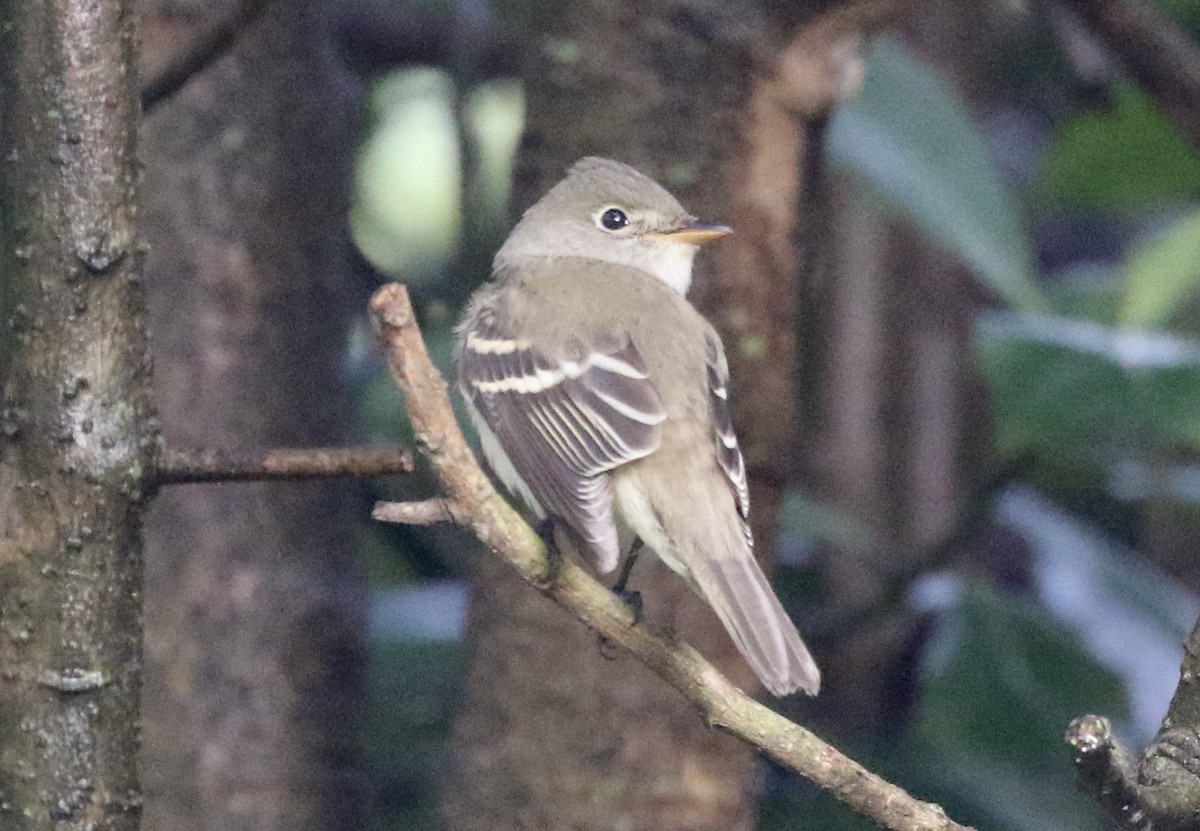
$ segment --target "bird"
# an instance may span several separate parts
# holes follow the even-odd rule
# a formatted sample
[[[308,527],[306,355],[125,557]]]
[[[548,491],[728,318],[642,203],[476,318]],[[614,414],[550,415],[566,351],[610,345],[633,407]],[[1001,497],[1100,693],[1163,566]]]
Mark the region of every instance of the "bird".
[[[764,687],[775,696],[819,692],[820,671],[753,555],[746,468],[731,418],[729,370],[722,342],[713,326],[686,299],[698,247],[733,233],[728,226],[701,222],[661,185],[625,163],[587,156],[570,167],[565,177],[526,210],[494,257],[491,279],[473,292],[457,325],[454,354],[459,389],[493,475],[565,544],[605,576],[640,545],[652,551],[711,607]]]

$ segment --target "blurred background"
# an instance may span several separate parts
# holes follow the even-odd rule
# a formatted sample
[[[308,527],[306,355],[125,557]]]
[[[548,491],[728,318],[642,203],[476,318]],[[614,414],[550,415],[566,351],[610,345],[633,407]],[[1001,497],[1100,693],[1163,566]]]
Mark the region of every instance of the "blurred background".
[[[774,704],[876,771],[981,830],[1103,829],[1099,810],[1076,789],[1062,734],[1070,718],[1094,711],[1112,717],[1122,738],[1139,750],[1153,738],[1177,683],[1181,641],[1200,612],[1200,302],[1200,155],[1190,139],[1068,2],[657,4],[523,0],[315,0],[269,6],[224,59],[146,117],[147,266],[161,411],[169,443],[215,447],[404,442],[412,437],[362,312],[379,282],[399,279],[413,290],[431,353],[448,374],[453,322],[518,212],[587,152],[625,160],[659,179],[700,215],[736,226],[729,245],[702,254],[695,298],[724,334],[752,480],[756,533],[778,589],[826,672],[821,698]],[[669,828],[858,829],[870,824],[719,735],[628,659],[606,661],[582,627],[506,576],[460,531],[371,524],[372,501],[430,496],[425,474],[352,484],[175,487],[156,503],[147,558],[147,828]],[[659,620],[751,683],[716,624],[667,575],[634,574]],[[151,70],[229,4],[144,0],[143,51]],[[1145,2],[1194,43],[1200,39],[1200,7],[1186,0]]]

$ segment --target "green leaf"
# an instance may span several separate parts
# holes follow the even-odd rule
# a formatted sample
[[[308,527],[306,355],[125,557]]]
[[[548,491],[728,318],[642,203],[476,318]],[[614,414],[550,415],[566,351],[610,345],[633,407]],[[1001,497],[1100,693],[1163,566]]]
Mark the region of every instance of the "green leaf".
[[[1131,331],[1076,319],[1033,315],[993,314],[981,318],[976,328],[976,346],[982,368],[992,390],[996,421],[996,443],[1003,454],[1016,455],[1032,451],[1049,456],[1075,455],[1096,458],[1141,456],[1149,458],[1178,443],[1200,449],[1200,341],[1159,332]]]
[[[1127,710],[1122,683],[1114,674],[1101,667],[1049,613],[1026,597],[998,592],[986,585],[968,585],[930,646],[926,678],[923,684],[922,734],[936,745],[990,756],[997,761],[1021,762],[1044,758],[1047,747],[1058,747],[1066,722],[1081,713],[1099,711],[1119,716]]]
[[[350,229],[354,241],[366,259],[386,274],[398,276],[411,285],[436,279],[460,242],[461,220],[458,147],[452,100],[452,80],[442,71],[427,69],[406,69],[387,74],[373,84],[372,103],[381,118],[367,136],[356,163],[354,200],[350,213]]]
[[[977,277],[1019,311],[1046,310],[1046,301],[1034,281],[1033,258],[1028,238],[1011,195],[1003,183],[965,109],[942,79],[897,41],[884,38],[875,43],[869,53],[866,83],[859,98],[842,108],[833,118],[829,135],[831,163],[864,181],[889,207],[942,246],[963,259]]]
[[[1093,321],[1104,324],[1116,324],[1124,297],[1127,282],[1124,268],[1117,265],[1102,265],[1094,263],[1086,263],[1072,266],[1056,272],[1046,288],[1051,305],[1059,314]]]
[[[1195,211],[1175,223],[1162,234],[1134,250],[1129,259],[1127,288],[1120,316],[1121,324],[1128,327],[1149,328],[1161,326],[1168,322],[1183,300],[1200,285],[1200,211]]]
[[[1027,486],[1007,489],[997,501],[996,522],[1019,535],[1029,547],[1042,601],[1048,609],[1086,645],[1088,652],[1123,679],[1138,730],[1148,734],[1158,727],[1169,692],[1176,685],[1180,644],[1195,621],[1198,601],[1184,586],[1162,573],[1104,531]]]
[[[796,546],[818,541],[846,550],[860,550],[878,543],[878,536],[868,524],[848,511],[819,502],[798,491],[793,490],[786,493],[781,509],[779,534],[781,542]]]
[[[983,825],[1027,831],[1094,828],[1096,816],[1085,797],[1075,792],[1070,766],[1063,761],[1062,731],[1071,718],[1086,712],[1103,712],[1120,718],[1127,709],[1123,686],[1117,676],[1100,665],[1058,620],[1029,596],[999,592],[986,584],[966,583],[955,605],[945,614],[930,645],[922,685],[922,706],[913,741],[919,776],[954,815]]]
[[[1049,336],[1072,332],[1065,319],[991,314],[980,319],[976,327],[975,344],[983,371],[991,389],[995,418],[995,439],[998,451],[1012,458],[1032,451],[1049,456],[1085,453],[1133,432],[1132,422],[1137,405],[1134,392],[1121,368],[1105,357],[1082,349],[1083,335],[1075,346],[1049,341]]]
[[[370,661],[367,679],[368,706],[361,736],[363,768],[374,807],[371,828],[413,831],[433,831],[441,827],[438,816],[438,794],[453,718],[464,658],[462,645],[454,643],[373,640],[370,644]]]
[[[1039,190],[1068,207],[1135,211],[1168,201],[1179,201],[1200,194],[1200,158],[1148,97],[1131,83],[1114,87],[1112,108],[1105,112],[1087,112],[1065,122],[1059,129],[1046,153]]]

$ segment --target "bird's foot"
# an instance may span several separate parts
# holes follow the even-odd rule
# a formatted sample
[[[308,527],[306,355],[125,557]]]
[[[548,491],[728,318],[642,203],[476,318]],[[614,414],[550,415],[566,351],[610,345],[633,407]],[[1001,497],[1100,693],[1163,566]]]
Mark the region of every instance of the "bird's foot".
[[[643,600],[640,592],[623,588],[619,589],[614,588],[613,592],[617,597],[627,605],[632,613],[632,626],[636,626],[640,622],[643,610]]]
[[[542,541],[546,549],[548,566],[547,573],[540,586],[544,588],[555,583],[562,569],[564,557],[555,538],[554,523],[552,519],[548,518],[537,523],[533,527],[535,532]]]

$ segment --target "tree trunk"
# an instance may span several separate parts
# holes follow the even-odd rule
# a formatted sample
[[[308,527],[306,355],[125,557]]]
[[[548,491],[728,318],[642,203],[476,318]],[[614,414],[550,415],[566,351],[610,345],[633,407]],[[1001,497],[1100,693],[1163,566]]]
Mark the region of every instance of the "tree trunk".
[[[324,3],[311,1],[272,5],[222,59],[149,116],[144,126],[151,325],[164,432],[172,446],[241,449],[340,443],[353,419],[338,370],[355,305],[344,267],[344,225],[353,118],[325,43]],[[359,827],[361,799],[354,774],[356,714],[361,710],[365,592],[354,564],[349,485],[285,483],[169,487],[155,503],[147,533],[146,828],[235,831],[239,829],[338,829]],[[174,3],[145,3],[145,59],[151,70],[172,56],[186,38],[231,4],[204,5],[191,18]]]
[[[804,131],[781,58],[804,13],[765,4],[728,13],[704,3],[682,3],[650,8],[646,4],[594,0],[569,4],[561,15],[531,20],[533,61],[525,73],[529,116],[517,173],[517,202],[526,206],[562,176],[569,164],[587,153],[611,156],[654,176],[701,217],[732,222],[738,233],[698,262],[697,295],[723,331],[733,371],[737,415],[752,476],[754,529],[761,553],[772,552],[778,506],[796,442],[794,377],[793,290],[797,260],[792,244]],[[708,728],[675,692],[629,657],[607,655],[591,635],[488,558],[477,574],[468,631],[469,651],[466,697],[454,731],[458,771],[443,799],[449,829],[460,831],[519,828],[744,829],[754,824],[755,758],[750,748]],[[650,556],[636,567],[631,585],[643,594],[645,620],[688,639],[744,688],[756,683],[715,616],[678,578]]]
[[[0,213],[0,273],[3,277],[6,380],[0,423],[0,743],[0,827],[17,831],[64,830],[133,831],[138,825],[141,799],[136,776],[138,694],[141,677],[142,500],[157,441],[150,423],[150,385],[136,229],[136,100],[132,4],[118,0],[17,0],[0,3]]]
[[[978,381],[964,357],[970,354],[971,323],[986,299],[960,263],[883,214],[853,183],[842,181],[835,190],[836,270],[823,312],[826,322],[823,435],[812,453],[823,497],[880,530],[889,544],[829,552],[823,567],[830,618],[844,621],[827,654],[828,695],[819,702],[823,721],[844,731],[872,728],[907,717],[914,699],[913,664],[927,630],[926,622],[903,603],[889,603],[900,577],[930,567],[931,553],[952,537],[967,495],[982,483],[968,475],[988,434],[979,406]],[[980,57],[989,46],[974,17],[978,11],[947,0],[913,6],[904,22],[910,41],[926,41],[924,50],[943,73],[965,85],[964,66],[987,64]]]

